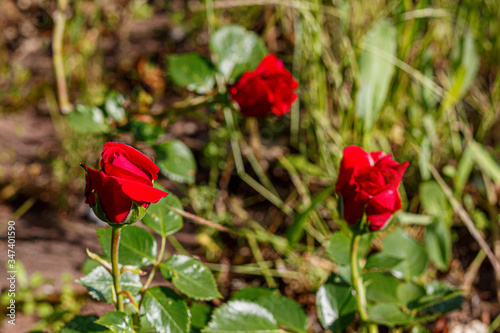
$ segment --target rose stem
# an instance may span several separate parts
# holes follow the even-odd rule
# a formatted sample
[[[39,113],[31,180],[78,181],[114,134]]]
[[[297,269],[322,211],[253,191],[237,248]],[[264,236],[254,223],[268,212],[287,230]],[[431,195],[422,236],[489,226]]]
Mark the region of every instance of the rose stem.
[[[360,234],[355,234],[352,240],[351,250],[350,255],[351,266],[352,272],[352,284],[355,290],[355,294],[356,302],[361,321],[365,325],[368,321],[368,315],[366,307],[366,299],[365,290],[363,285],[363,281],[359,271],[360,271],[358,259],[358,251],[359,243],[361,236]],[[378,328],[376,324],[369,324],[368,327],[370,333],[378,333]]]
[[[121,286],[120,282],[121,274],[119,266],[118,255],[120,237],[122,226],[112,227],[111,252],[112,268],[112,272],[115,292],[117,301],[116,306],[117,311],[124,312],[123,299],[123,295],[121,292]]]

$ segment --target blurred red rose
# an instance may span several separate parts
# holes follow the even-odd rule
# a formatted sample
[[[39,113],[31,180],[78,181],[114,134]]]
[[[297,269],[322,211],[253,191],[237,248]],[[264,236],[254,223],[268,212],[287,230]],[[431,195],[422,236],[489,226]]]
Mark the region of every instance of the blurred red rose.
[[[101,170],[95,170],[83,165],[86,172],[86,187],[85,191],[86,203],[90,205],[98,217],[109,223],[133,223],[141,219],[150,203],[156,202],[169,194],[153,187],[153,181],[158,178],[159,167],[149,158],[137,150],[123,143],[106,142],[102,153]]]
[[[291,106],[298,97],[294,92],[298,87],[298,83],[289,71],[285,69],[282,61],[278,59],[274,54],[269,54],[263,58],[261,62],[255,70],[244,73],[229,90],[230,96],[232,100],[238,103],[241,113],[245,116],[252,116],[257,117],[265,115],[271,112],[278,116],[281,116],[288,112]]]
[[[401,181],[403,174],[409,163],[408,161],[401,164],[393,160],[391,156],[382,152],[376,152],[368,153],[358,146],[349,146],[344,149],[338,180],[336,184],[336,191],[342,198],[343,215],[345,220],[352,225],[360,221],[365,212],[370,230],[374,231],[382,229],[395,211],[401,209],[401,200],[398,191],[398,187]]]

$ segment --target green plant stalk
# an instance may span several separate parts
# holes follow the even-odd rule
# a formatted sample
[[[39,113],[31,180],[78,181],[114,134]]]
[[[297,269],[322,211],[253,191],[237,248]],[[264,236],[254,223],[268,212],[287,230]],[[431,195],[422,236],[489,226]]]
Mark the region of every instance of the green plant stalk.
[[[290,207],[286,206],[282,200],[268,189],[264,186],[258,182],[246,173],[244,166],[241,150],[239,144],[239,139],[238,134],[235,130],[235,122],[232,113],[232,109],[229,107],[224,107],[224,114],[228,128],[229,128],[231,136],[231,147],[233,152],[233,156],[235,163],[236,168],[238,175],[241,179],[255,190],[265,198],[279,208],[286,214],[290,216],[293,216],[293,211]]]
[[[142,289],[143,292],[148,289],[155,275],[156,271],[164,256],[165,252],[166,240],[166,236],[162,236],[161,239],[160,251],[157,257],[153,266],[153,268],[147,280]]]
[[[121,278],[121,274],[119,264],[118,256],[119,244],[122,226],[112,227],[111,251],[112,269],[112,273],[114,286],[114,290],[116,298],[116,310],[123,312],[124,310],[123,299],[123,295],[121,292],[121,284],[120,282]]]
[[[355,234],[352,240],[350,256],[352,275],[352,284],[355,290],[355,294],[356,302],[359,314],[361,320],[363,325],[367,325],[368,319],[367,306],[365,290],[363,283],[362,277],[360,273],[360,269],[358,259],[358,254],[359,242],[361,238],[361,234]],[[376,324],[368,324],[368,329],[370,333],[378,333],[378,328]]]

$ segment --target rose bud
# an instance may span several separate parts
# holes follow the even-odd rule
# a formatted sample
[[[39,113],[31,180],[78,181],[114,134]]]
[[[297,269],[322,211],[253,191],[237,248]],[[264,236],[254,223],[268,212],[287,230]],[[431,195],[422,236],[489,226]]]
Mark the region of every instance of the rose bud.
[[[288,112],[291,106],[297,98],[297,94],[293,91],[299,87],[298,83],[289,71],[285,69],[282,61],[278,59],[274,54],[269,54],[263,58],[261,62],[255,70],[244,73],[229,90],[230,98],[239,105],[240,111],[244,116],[252,116],[257,117],[272,113],[278,116],[281,116]]]
[[[102,153],[101,170],[94,170],[85,165],[81,165],[86,171],[86,184],[85,193],[86,201],[100,219],[111,224],[130,224],[139,221],[145,214],[150,203],[154,203],[167,196],[167,193],[153,187],[153,181],[158,178],[159,167],[149,158],[137,150],[123,143],[106,142]]]
[[[358,146],[349,146],[344,149],[338,180],[336,184],[336,192],[342,197],[343,217],[351,226],[362,220],[365,212],[370,231],[380,230],[385,227],[387,223],[395,211],[401,209],[401,200],[398,190],[403,174],[410,162],[407,161],[401,164],[393,160],[391,156],[382,152],[376,152],[368,153]]]

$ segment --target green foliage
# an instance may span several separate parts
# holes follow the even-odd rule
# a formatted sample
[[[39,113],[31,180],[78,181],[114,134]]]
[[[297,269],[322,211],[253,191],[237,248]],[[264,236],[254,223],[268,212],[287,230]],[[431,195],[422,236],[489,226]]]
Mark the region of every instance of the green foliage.
[[[366,299],[375,302],[383,302],[398,303],[398,297],[397,292],[399,284],[399,280],[393,276],[388,274],[377,272],[369,272],[362,275],[366,290]]]
[[[193,53],[187,53],[189,54],[175,55],[170,55],[168,58],[168,72],[174,82],[178,85],[186,88],[191,91],[194,91],[200,94],[205,94],[213,89],[215,82],[215,71],[206,60],[197,54]]]
[[[319,319],[323,326],[335,332],[341,332],[353,322],[356,310],[356,302],[353,293],[352,287],[338,276],[332,275],[324,285],[319,288],[316,295],[316,302]]]
[[[209,333],[237,332],[246,333],[279,333],[282,331],[278,328],[276,320],[270,312],[260,305],[246,301],[236,300],[229,302],[215,310],[211,320],[208,325],[203,331]]]
[[[244,72],[256,68],[259,63],[267,52],[265,45],[260,39],[258,35],[253,32],[245,30],[242,26],[230,25],[217,30],[212,36],[210,40],[210,47],[215,59],[217,69],[227,81],[233,80],[239,76]]]
[[[108,133],[112,127],[111,122],[114,121],[121,124],[126,118],[127,114],[125,108],[123,107],[125,100],[124,96],[114,91],[111,91],[106,98],[103,104],[99,106],[91,106],[79,104],[69,113],[66,116],[68,121],[71,126],[77,133],[94,135]]]
[[[367,34],[364,48],[359,60],[359,77],[361,86],[356,97],[356,114],[363,120],[364,130],[370,130],[378,119],[379,113],[388,94],[390,85],[395,71],[393,60],[396,54],[396,30],[392,24],[386,20],[382,20]]]
[[[96,323],[106,327],[113,333],[135,333],[133,326],[132,318],[128,314],[121,312],[115,311],[105,313],[102,317],[95,321]]]
[[[393,273],[408,280],[423,273],[427,266],[428,260],[424,246],[421,244],[400,228],[398,228],[384,239],[383,248],[381,253],[385,254],[389,256],[402,259],[402,261],[392,269]]]
[[[399,326],[405,326],[411,323],[413,319],[411,314],[406,313],[401,310],[396,304],[390,303],[379,303],[370,309],[369,319],[376,322],[386,325],[390,327]]]
[[[112,293],[113,279],[111,274],[102,266],[98,266],[83,277],[77,280],[77,281],[88,289],[90,295],[97,300],[109,303],[113,303]],[[142,284],[139,276],[131,272],[125,272],[121,277],[121,283],[122,289],[130,291],[132,295],[137,295],[142,288]]]
[[[157,140],[164,132],[162,128],[153,123],[149,123],[137,120],[138,119],[131,119],[122,129],[131,133],[137,141],[142,141],[153,142]]]
[[[79,133],[86,134],[93,134],[106,133],[110,129],[105,116],[103,112],[100,108],[96,107],[92,107],[84,105],[78,104],[74,109],[74,110],[67,115],[67,119],[74,130]]]
[[[334,261],[340,265],[350,265],[350,258],[351,240],[344,232],[338,231],[333,233],[330,239],[329,244],[326,250],[327,255]],[[361,239],[359,247],[360,247],[359,253],[360,257],[365,256],[370,249],[371,234],[364,234]]]
[[[330,186],[318,194],[312,201],[309,207],[302,213],[295,218],[292,224],[287,231],[287,235],[289,242],[292,247],[301,239],[304,233],[304,227],[308,220],[310,214],[321,205],[330,194],[335,190],[335,186]]]
[[[192,152],[182,141],[176,140],[171,140],[154,147],[157,158],[157,163],[160,167],[160,172],[164,175],[172,180],[177,182],[190,184],[194,183],[197,166]]]
[[[120,264],[125,265],[130,265],[142,267],[150,265],[155,261],[157,250],[157,246],[156,242],[151,234],[143,228],[133,225],[122,227],[118,255]],[[109,258],[111,257],[111,234],[112,228],[106,228],[97,230],[98,237],[104,254]]]
[[[185,255],[174,255],[160,265],[161,272],[166,279],[171,279],[175,287],[179,289],[183,293],[189,297],[199,300],[208,300],[222,296],[219,293],[213,276],[209,269],[205,267],[202,263],[195,259]]]
[[[100,325],[94,322],[99,318],[94,315],[89,315],[87,316],[77,316],[70,321],[62,328],[61,333],[108,333],[112,332],[104,326]]]
[[[279,295],[270,295],[270,296],[258,298],[255,303],[260,305],[269,311],[275,317],[278,326],[287,328],[294,332],[303,333],[307,333],[307,316],[301,305],[292,299]]]
[[[149,328],[158,333],[188,333],[190,328],[190,314],[187,306],[184,300],[171,289],[163,286],[159,286],[150,288],[144,292],[140,310],[143,315],[141,317],[141,328]]]
[[[255,286],[251,286],[246,288],[245,288],[238,291],[233,295],[231,299],[234,300],[242,300],[255,301],[259,299],[260,298],[271,296],[276,294],[276,291],[267,288]]]
[[[252,286],[243,289],[234,294],[231,300],[243,300],[250,301],[259,305],[268,310],[275,317],[278,326],[286,328],[294,332],[307,332],[307,316],[303,308],[295,301],[278,294],[277,291],[261,287]]]
[[[196,302],[190,304],[189,310],[191,314],[191,325],[192,329],[200,330],[207,325],[210,318],[212,312],[212,308],[207,304],[203,304]]]
[[[448,269],[452,254],[452,247],[451,232],[449,226],[442,220],[438,219],[427,227],[424,240],[425,240],[425,246],[429,257],[439,270],[444,271]]]
[[[141,221],[155,232],[161,236],[166,236],[174,233],[180,230],[183,225],[183,220],[181,215],[172,211],[169,207],[177,208],[182,210],[182,205],[179,199],[174,194],[170,193],[166,197],[161,199],[159,202],[151,204],[148,209],[146,214]]]

